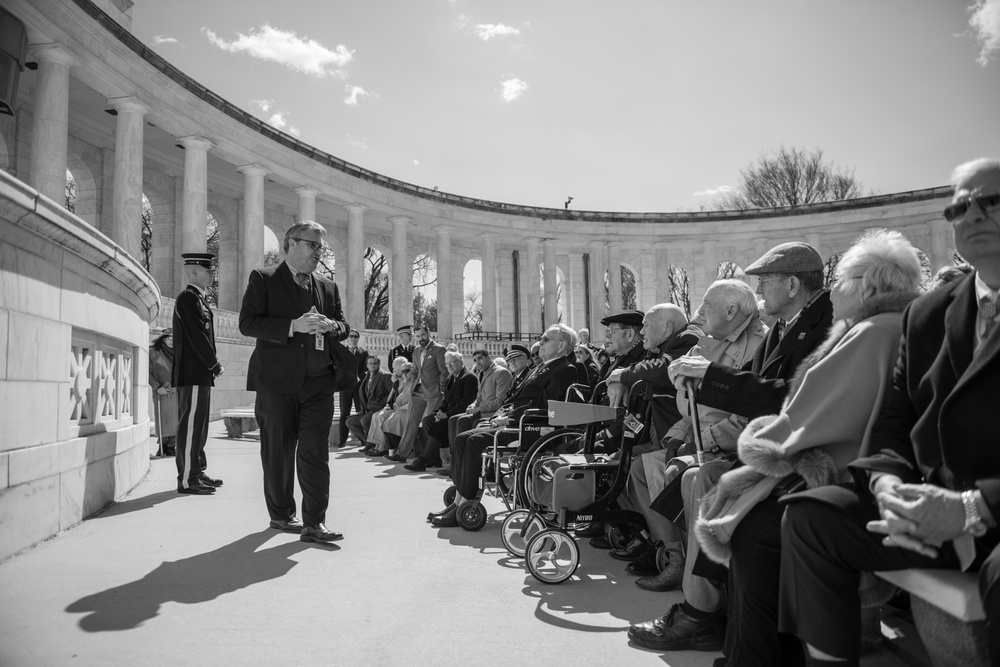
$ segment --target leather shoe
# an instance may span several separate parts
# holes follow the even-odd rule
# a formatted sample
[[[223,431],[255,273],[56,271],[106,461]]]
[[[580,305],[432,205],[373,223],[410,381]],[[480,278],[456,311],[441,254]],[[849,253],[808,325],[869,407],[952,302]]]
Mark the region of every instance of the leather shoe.
[[[656,562],[656,551],[652,549],[645,553],[639,558],[633,561],[629,562],[625,569],[627,573],[645,577],[656,576],[659,572]]]
[[[305,542],[318,542],[325,543],[337,541],[343,539],[343,534],[330,531],[322,523],[314,526],[304,526],[301,530],[300,541]]]
[[[422,472],[426,471],[427,466],[424,458],[419,456],[413,460],[413,462],[406,465],[403,467],[407,470],[415,472]]]
[[[177,491],[179,494],[198,495],[211,495],[215,493],[215,488],[201,483],[196,483],[190,484],[186,487],[178,487]]]
[[[400,463],[407,463],[407,458],[398,454],[392,455],[384,457],[389,461]]]
[[[457,506],[451,506],[439,515],[434,516],[431,520],[431,525],[435,527],[456,527],[459,525],[457,519]]]
[[[612,549],[612,544],[610,543],[605,535],[599,535],[601,536],[594,537],[589,540],[590,546],[597,549],[608,550]]]
[[[684,611],[681,603],[673,605],[665,616],[644,623],[633,625],[628,629],[628,636],[631,641],[645,648],[660,651],[684,650],[717,651],[722,650],[724,635],[724,617],[722,612],[715,612],[707,619],[695,619]]]
[[[221,487],[223,484],[223,480],[210,478],[205,474],[203,473],[198,476],[198,481],[208,486],[215,487]]]
[[[284,520],[271,520],[269,526],[271,528],[280,530],[284,532],[295,533],[302,533],[303,525],[301,521],[295,517],[291,517],[290,519]]]
[[[664,569],[655,576],[643,576],[636,580],[636,585],[645,590],[656,592],[663,592],[675,589],[682,584],[685,561],[683,556],[679,550],[669,550],[669,561]]]
[[[609,552],[612,557],[619,560],[628,561],[636,560],[644,556],[649,547],[639,539],[634,539],[624,547],[619,549],[613,549]]]
[[[443,465],[441,459],[435,459],[433,460],[427,461],[426,466],[428,468],[441,468]]]
[[[427,521],[430,522],[435,518],[438,518],[442,516],[455,509],[455,505],[449,505],[449,506],[436,513],[429,513],[427,516]]]

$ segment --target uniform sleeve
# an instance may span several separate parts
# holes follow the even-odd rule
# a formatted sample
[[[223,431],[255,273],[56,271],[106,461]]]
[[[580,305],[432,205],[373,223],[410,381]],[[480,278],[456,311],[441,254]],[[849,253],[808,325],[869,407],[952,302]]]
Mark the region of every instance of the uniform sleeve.
[[[189,346],[198,360],[207,370],[215,370],[219,364],[204,314],[201,308],[198,297],[186,290],[180,294],[175,302],[175,311],[183,328],[184,343]]]

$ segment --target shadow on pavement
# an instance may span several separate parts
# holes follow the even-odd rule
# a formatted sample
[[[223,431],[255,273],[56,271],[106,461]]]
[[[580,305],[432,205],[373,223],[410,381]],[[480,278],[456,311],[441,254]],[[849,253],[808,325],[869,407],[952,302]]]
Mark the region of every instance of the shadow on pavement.
[[[296,540],[260,551],[256,550],[279,533],[269,528],[212,551],[181,560],[164,563],[139,580],[81,598],[66,608],[67,613],[89,613],[78,621],[80,628],[89,632],[118,631],[135,628],[158,615],[161,605],[170,601],[185,604],[196,604],[209,601],[252,585],[283,576],[297,564],[290,557],[312,546]],[[333,545],[322,545],[330,551],[340,548]]]
[[[139,497],[118,501],[108,506],[104,511],[89,518],[91,520],[123,515],[131,512],[149,509],[163,502],[181,497],[182,496],[172,489],[167,491],[163,491]]]

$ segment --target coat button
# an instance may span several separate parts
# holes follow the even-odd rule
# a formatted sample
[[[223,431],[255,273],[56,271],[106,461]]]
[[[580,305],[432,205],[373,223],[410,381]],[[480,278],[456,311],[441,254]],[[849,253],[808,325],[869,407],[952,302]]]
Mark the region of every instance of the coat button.
[[[305,347],[303,346],[305,345],[300,343],[299,347],[301,348]]]

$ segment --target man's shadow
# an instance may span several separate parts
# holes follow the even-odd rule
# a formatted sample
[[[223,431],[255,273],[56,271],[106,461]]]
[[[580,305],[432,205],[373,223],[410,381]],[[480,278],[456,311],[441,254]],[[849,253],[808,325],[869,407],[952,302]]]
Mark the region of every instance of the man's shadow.
[[[171,601],[183,604],[196,604],[210,601],[220,596],[285,575],[298,563],[289,558],[311,546],[297,540],[259,551],[259,547],[280,533],[266,529],[209,552],[172,562],[165,562],[141,579],[81,598],[66,608],[67,613],[90,613],[79,620],[79,627],[88,632],[129,630],[158,615],[161,605]],[[326,549],[337,550],[335,545],[323,545]]]

